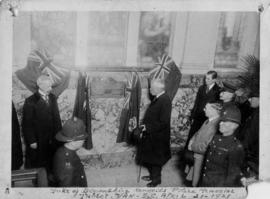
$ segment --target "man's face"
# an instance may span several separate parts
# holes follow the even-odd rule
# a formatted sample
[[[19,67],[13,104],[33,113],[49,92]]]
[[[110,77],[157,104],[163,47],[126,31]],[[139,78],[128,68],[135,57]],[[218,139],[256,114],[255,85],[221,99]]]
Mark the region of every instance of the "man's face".
[[[52,84],[51,81],[48,80],[40,82],[39,87],[39,89],[43,92],[47,94],[49,94],[49,92],[50,92],[52,88]]]
[[[251,97],[253,98],[249,98],[249,102],[251,107],[254,108],[260,107],[259,106],[259,97]]]
[[[76,140],[78,141],[73,141],[72,146],[73,144],[73,146],[76,150],[80,149],[83,145],[84,144],[84,140]]]
[[[231,101],[233,98],[234,94],[230,92],[226,91],[224,91],[220,93],[220,99],[225,102]]]
[[[232,135],[239,125],[237,123],[229,121],[221,121],[219,124],[219,131],[224,135],[222,136],[227,136]]]
[[[206,85],[209,86],[215,82],[215,79],[212,79],[212,75],[210,74],[206,74],[205,79]]]
[[[210,118],[210,117],[214,116],[217,112],[211,105],[212,104],[206,104],[206,105],[204,109],[206,117]]]
[[[159,90],[157,85],[155,81],[152,81],[151,83],[150,90],[151,94],[155,96],[158,94]]]

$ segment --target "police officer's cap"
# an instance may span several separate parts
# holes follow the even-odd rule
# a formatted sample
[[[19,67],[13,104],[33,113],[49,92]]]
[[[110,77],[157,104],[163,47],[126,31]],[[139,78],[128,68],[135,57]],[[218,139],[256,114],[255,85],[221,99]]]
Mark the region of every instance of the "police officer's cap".
[[[227,107],[226,107],[222,113],[221,121],[229,121],[234,122],[238,124],[241,124],[241,113],[239,109],[235,106],[229,106]]]
[[[235,93],[235,92],[237,89],[237,87],[230,83],[226,82],[222,82],[223,86],[220,90],[222,92],[226,92]]]
[[[63,126],[62,130],[60,131],[56,134],[56,138],[58,141],[67,142],[80,140],[84,140],[88,135],[86,132],[86,128],[83,121],[81,119],[74,117],[74,118],[67,120]]]

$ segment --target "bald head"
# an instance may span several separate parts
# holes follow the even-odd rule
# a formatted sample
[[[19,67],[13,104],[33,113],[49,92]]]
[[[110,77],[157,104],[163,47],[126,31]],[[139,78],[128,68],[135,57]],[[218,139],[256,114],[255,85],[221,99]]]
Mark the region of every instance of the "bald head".
[[[155,96],[162,92],[163,91],[165,91],[165,84],[164,80],[160,79],[154,79],[151,81],[151,85],[150,90],[151,94]]]

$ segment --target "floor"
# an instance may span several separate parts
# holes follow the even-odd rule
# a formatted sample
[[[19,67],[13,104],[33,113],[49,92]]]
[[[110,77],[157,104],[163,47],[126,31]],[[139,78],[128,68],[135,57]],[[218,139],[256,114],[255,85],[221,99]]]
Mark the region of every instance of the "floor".
[[[88,187],[146,187],[147,182],[141,180],[137,183],[137,179],[139,171],[139,167],[135,163],[133,164],[125,165],[120,167],[106,168],[101,169],[99,168],[89,168],[85,170],[87,178]],[[177,157],[173,156],[167,163],[163,168],[162,173],[162,183],[158,186],[163,187],[179,187],[183,186],[183,180],[177,167]],[[20,182],[15,185],[17,187],[30,187],[32,186],[31,182]],[[148,173],[146,169],[142,167],[141,170],[141,176],[148,175]]]
[[[147,182],[141,180],[137,182],[139,172],[139,168],[136,164],[126,165],[126,166],[110,168],[100,169],[87,169],[86,174],[88,182],[88,187],[146,187]],[[179,170],[176,166],[176,158],[173,157],[163,168],[162,173],[162,183],[158,186],[165,187],[173,187],[184,186],[182,178],[179,172]],[[148,175],[148,171],[142,167],[141,170],[141,176]]]

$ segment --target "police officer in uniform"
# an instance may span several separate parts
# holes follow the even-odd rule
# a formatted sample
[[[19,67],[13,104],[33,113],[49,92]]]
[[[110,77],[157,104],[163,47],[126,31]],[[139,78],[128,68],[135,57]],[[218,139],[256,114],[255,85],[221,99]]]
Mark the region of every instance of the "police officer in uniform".
[[[85,174],[84,168],[82,164],[80,159],[76,153],[77,150],[83,146],[85,139],[88,135],[85,131],[85,126],[82,120],[75,117],[73,119],[67,120],[63,127],[63,129],[56,134],[56,138],[58,141],[65,142],[63,146],[59,148],[55,154],[54,159],[53,170],[57,184],[57,186],[62,187],[87,187],[87,180]]]
[[[220,132],[215,135],[208,148],[202,175],[200,186],[205,187],[234,187],[241,186],[241,182],[240,180],[242,176],[241,169],[242,164],[244,159],[244,150],[242,145],[239,140],[235,137],[234,133],[240,125],[241,119],[241,114],[239,110],[234,108],[233,106],[229,106],[224,110],[219,127]]]

